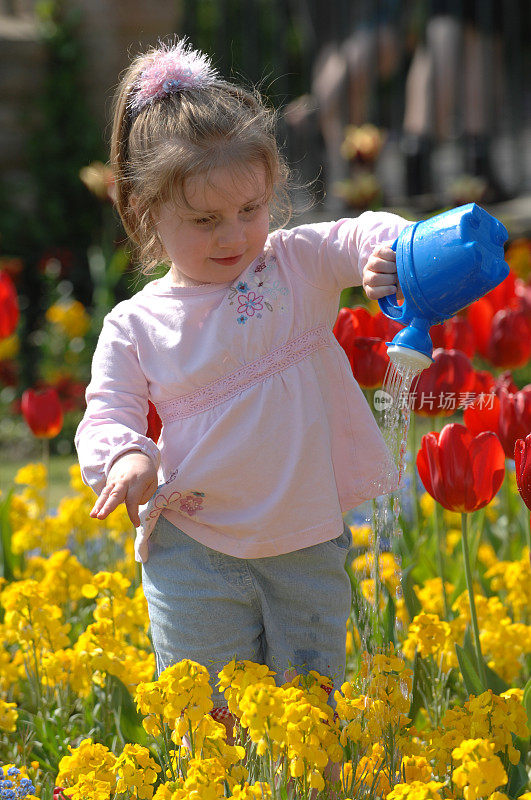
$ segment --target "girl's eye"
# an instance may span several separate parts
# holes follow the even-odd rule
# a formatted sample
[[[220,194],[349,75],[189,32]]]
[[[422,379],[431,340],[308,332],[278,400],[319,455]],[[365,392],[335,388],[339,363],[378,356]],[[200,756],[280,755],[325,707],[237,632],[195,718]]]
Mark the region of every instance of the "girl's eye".
[[[214,219],[210,217],[204,217],[202,218],[197,218],[193,221],[195,225],[204,227],[211,226],[215,223]]]
[[[251,215],[256,212],[260,208],[260,204],[254,204],[243,207],[242,212],[246,215]]]

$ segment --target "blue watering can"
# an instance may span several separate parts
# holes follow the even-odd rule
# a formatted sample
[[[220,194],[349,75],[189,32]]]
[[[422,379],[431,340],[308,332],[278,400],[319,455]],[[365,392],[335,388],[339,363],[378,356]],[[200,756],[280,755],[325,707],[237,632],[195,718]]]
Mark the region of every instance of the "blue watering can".
[[[510,271],[504,260],[504,244],[508,237],[507,230],[500,222],[473,202],[453,209],[405,228],[392,246],[395,250],[399,284],[404,296],[404,303],[398,306],[395,294],[380,298],[379,304],[383,314],[407,326],[399,332],[387,346],[390,359],[399,352],[408,365],[423,369],[431,364],[433,347],[429,332],[431,326],[442,322],[484,295],[504,280]]]

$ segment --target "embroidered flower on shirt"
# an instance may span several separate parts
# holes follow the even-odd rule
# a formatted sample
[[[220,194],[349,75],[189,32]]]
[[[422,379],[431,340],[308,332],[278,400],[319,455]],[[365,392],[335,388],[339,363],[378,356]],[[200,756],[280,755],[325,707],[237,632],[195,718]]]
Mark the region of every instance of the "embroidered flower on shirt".
[[[271,275],[255,275],[253,278],[253,282],[259,292],[271,299],[278,295],[284,295],[288,294],[288,288],[282,285],[279,279]]]
[[[240,313],[244,312],[249,316],[254,316],[255,312],[263,309],[263,295],[257,296],[254,291],[249,291],[247,295],[243,294],[239,294],[238,300],[240,304],[237,311]]]
[[[258,258],[248,281],[240,280],[231,286],[227,298],[229,305],[235,305],[238,315],[235,320],[242,326],[251,317],[262,319],[262,313],[258,313],[265,309],[270,312],[278,311],[285,312],[284,304],[275,300],[289,294],[289,290],[278,278],[274,278],[273,271],[277,266],[276,257],[269,251]],[[254,291],[249,287],[255,287]]]
[[[153,506],[147,518],[152,518],[157,517],[161,510],[172,504],[177,502],[182,497],[181,492],[177,491],[173,491],[167,496],[160,492],[154,496]]]
[[[180,511],[190,516],[194,516],[198,511],[202,510],[202,508],[204,493],[196,492],[191,492],[191,493],[182,498],[179,504]]]

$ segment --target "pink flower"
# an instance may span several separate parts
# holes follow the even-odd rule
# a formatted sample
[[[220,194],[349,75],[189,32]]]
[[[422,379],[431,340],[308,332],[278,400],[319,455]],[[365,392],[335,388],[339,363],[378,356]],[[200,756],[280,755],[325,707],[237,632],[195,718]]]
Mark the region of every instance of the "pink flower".
[[[238,308],[238,313],[244,312],[249,316],[253,316],[256,311],[262,310],[263,306],[262,302],[263,298],[263,295],[257,296],[254,291],[249,291],[248,295],[241,294],[237,297],[240,304]]]
[[[199,495],[195,495],[191,494],[193,495],[188,495],[181,500],[179,507],[182,512],[187,514],[191,516],[195,515],[197,511],[202,510],[203,497]]]

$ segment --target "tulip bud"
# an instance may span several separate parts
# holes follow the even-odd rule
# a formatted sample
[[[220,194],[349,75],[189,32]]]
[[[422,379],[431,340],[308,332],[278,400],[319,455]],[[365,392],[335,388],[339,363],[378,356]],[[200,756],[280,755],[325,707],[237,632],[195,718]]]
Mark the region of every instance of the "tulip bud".
[[[59,397],[55,389],[49,388],[39,392],[29,389],[22,394],[21,408],[24,419],[35,436],[39,438],[54,438],[60,431],[63,424],[63,414]]]
[[[19,312],[17,294],[13,283],[9,275],[4,271],[0,271],[0,339],[8,337],[15,331],[19,317]]]

